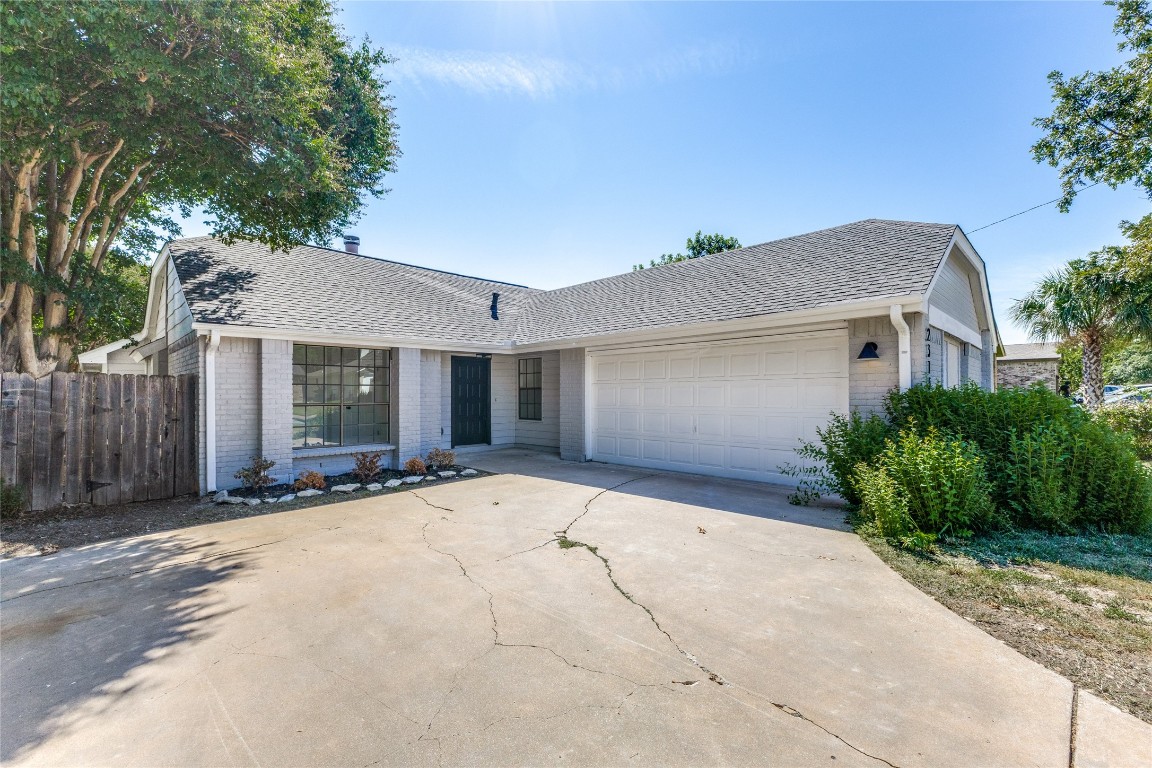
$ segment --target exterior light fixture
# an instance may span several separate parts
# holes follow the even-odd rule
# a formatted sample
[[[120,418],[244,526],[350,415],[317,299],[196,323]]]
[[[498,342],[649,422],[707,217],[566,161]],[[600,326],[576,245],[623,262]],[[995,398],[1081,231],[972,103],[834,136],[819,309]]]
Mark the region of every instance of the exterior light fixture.
[[[857,359],[879,359],[878,346],[875,342],[870,341],[866,342],[858,356]]]

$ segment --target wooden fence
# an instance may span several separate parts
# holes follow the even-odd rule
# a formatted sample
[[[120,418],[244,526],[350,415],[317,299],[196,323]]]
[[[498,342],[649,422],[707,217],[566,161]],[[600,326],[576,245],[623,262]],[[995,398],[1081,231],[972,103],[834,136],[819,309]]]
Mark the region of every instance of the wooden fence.
[[[166,498],[198,491],[197,389],[195,376],[155,376],[85,373],[55,373],[37,380],[29,375],[4,372],[0,381],[0,479],[23,490],[27,509],[42,510],[77,503],[104,505]]]

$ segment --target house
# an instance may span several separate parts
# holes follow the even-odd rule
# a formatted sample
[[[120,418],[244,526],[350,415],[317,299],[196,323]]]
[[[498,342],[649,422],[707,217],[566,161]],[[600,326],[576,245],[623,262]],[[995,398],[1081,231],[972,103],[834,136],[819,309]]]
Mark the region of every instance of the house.
[[[136,339],[121,339],[89,350],[78,355],[79,370],[87,372],[141,375],[149,375],[148,363],[133,358],[134,347],[130,346]]]
[[[1060,381],[1058,371],[1060,357],[1056,343],[1029,343],[1025,344],[1004,345],[1004,355],[996,359],[996,386],[1001,387],[1027,387],[1040,382],[1053,391],[1058,391]]]
[[[135,351],[156,373],[199,375],[202,491],[237,486],[233,473],[258,454],[278,462],[271,474],[285,480],[307,468],[332,473],[349,468],[353,451],[384,451],[393,467],[434,447],[521,446],[556,452],[563,457],[786,483],[777,467],[796,460],[793,450],[836,412],[880,410],[886,392],[926,378],[953,386],[969,381],[992,389],[998,338],[982,259],[957,225],[867,220],[709,256],[548,291],[430,269],[358,253],[358,240],[348,237],[345,251],[306,246],[279,253],[249,241],[225,244],[208,236],[169,242],[152,269],[145,327]]]

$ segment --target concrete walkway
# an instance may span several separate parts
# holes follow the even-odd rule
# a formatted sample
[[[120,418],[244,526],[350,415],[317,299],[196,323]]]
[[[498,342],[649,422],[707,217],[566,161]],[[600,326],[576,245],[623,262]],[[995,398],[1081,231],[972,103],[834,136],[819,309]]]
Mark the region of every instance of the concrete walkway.
[[[906,584],[843,527],[839,511],[791,507],[782,488],[561,461],[537,453],[504,451],[466,457],[469,463],[509,474],[379,497],[101,544],[3,564],[0,759],[10,765],[605,765],[1068,766],[1075,732],[1074,765],[1138,766],[1152,755],[1152,730],[1009,649]],[[588,546],[559,547],[556,532]]]

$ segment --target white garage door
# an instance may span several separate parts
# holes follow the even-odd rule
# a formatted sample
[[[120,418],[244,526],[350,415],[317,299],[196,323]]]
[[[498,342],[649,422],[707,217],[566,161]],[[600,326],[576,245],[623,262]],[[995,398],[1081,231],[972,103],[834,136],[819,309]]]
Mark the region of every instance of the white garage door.
[[[846,330],[763,339],[745,339],[594,353],[590,359],[593,380],[592,459],[600,461],[775,482],[796,482],[778,474],[779,464],[798,461],[794,451],[801,439],[816,439],[816,428],[826,423],[830,412],[848,412],[848,355]]]

